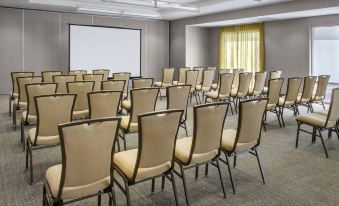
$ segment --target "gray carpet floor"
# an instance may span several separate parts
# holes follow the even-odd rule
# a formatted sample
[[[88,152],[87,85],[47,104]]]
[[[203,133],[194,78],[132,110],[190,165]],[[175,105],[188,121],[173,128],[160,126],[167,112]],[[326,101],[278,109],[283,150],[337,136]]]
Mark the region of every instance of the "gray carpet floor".
[[[311,135],[302,133],[300,137],[299,148],[295,150],[296,124],[291,111],[285,113],[286,128],[279,128],[276,118],[273,114],[268,114],[268,131],[262,133],[262,140],[259,150],[267,182],[263,184],[261,180],[257,162],[254,156],[248,154],[244,154],[238,157],[237,166],[233,171],[237,194],[233,195],[226,165],[222,164],[222,172],[228,198],[223,198],[217,171],[211,166],[209,175],[205,177],[201,168],[199,179],[194,180],[194,170],[188,170],[187,175],[188,192],[192,205],[300,205],[339,205],[339,141],[335,134],[331,139],[324,138],[331,158],[326,159],[319,138],[315,144],[311,144]],[[8,96],[1,95],[0,101],[0,206],[21,205],[30,206],[42,204],[42,188],[45,172],[47,168],[61,162],[60,148],[56,147],[34,151],[33,155],[34,173],[34,185],[28,185],[28,173],[24,171],[25,157],[20,140],[20,130],[13,131],[11,120],[8,116]],[[164,192],[160,188],[160,180],[156,180],[156,192],[151,193],[151,182],[147,182],[131,187],[131,200],[133,205],[175,205],[171,184],[167,182]],[[180,205],[185,205],[185,201],[181,179],[177,177],[176,181]],[[225,123],[225,128],[236,128],[238,116],[229,114]],[[137,147],[137,135],[127,135],[128,148],[133,148]],[[121,192],[116,187],[117,205],[126,205],[125,198]],[[192,104],[188,111],[188,120],[189,134],[192,135]],[[74,205],[96,205],[96,198],[91,198]],[[165,109],[166,99],[157,102],[157,110]],[[180,128],[179,138],[186,136],[184,130]],[[107,198],[103,197],[103,205],[107,204]],[[54,110],[63,108],[50,108]],[[320,110],[320,106],[315,109]]]

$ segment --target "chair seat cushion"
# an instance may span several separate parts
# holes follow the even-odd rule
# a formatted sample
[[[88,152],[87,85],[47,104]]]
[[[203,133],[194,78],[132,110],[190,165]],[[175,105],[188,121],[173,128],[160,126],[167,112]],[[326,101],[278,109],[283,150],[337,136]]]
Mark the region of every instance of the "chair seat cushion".
[[[324,98],[324,96],[316,96],[315,94],[312,98],[312,101],[318,102],[323,100]]]
[[[178,81],[173,81],[172,85],[173,84],[174,85],[178,85]]]
[[[304,103],[302,104],[310,102],[310,99],[306,99],[301,97],[303,96],[298,96],[297,98],[297,102],[300,103]]]
[[[123,94],[123,99],[126,99],[128,96],[128,94],[126,93]]]
[[[133,150],[122,151],[124,152],[119,152],[114,154],[113,161],[114,165],[118,167],[119,168],[121,172],[123,172],[128,179],[132,179],[133,177],[134,172],[136,164],[138,152],[138,149],[131,149]],[[160,175],[167,171],[171,168],[171,164],[170,162],[166,162],[162,164],[154,167],[140,168],[138,168],[137,174],[135,180],[140,180]]]
[[[218,150],[217,149],[210,152],[200,154],[194,153],[193,153],[191,161],[189,162],[189,157],[191,149],[192,143],[192,137],[187,137],[189,138],[185,138],[179,139],[176,141],[175,156],[176,159],[185,164],[189,163],[188,162],[191,164],[196,164],[203,163],[212,159],[218,154]]]
[[[162,83],[163,82],[154,82],[154,86],[159,87],[161,87]]]
[[[267,104],[267,105],[266,109],[269,110],[276,108],[276,104]]]
[[[209,87],[204,87],[201,85],[196,85],[195,90],[197,91],[201,91],[206,92],[210,91],[211,88]]]
[[[233,149],[235,143],[237,131],[232,129],[228,129],[223,131],[222,140],[222,149],[228,152],[231,152]],[[255,146],[257,143],[257,141],[253,141],[253,142],[244,143],[240,143],[238,142],[236,146],[235,152],[240,152],[248,150]]]
[[[22,118],[24,122],[31,124],[33,124],[37,123],[37,116],[33,115],[28,115],[27,117],[27,111],[24,111],[22,114]]]
[[[263,93],[266,94],[268,93],[268,87],[264,87],[263,89]]]
[[[78,198],[97,193],[102,190],[110,186],[110,178],[108,175],[108,177],[93,183],[85,185],[73,186],[71,187],[65,186],[62,191],[62,195],[61,198],[64,199],[73,199]],[[61,164],[50,167],[50,168],[47,169],[46,174],[46,180],[50,188],[53,197],[55,198],[57,197],[60,185],[62,166]],[[78,174],[81,175],[81,172]]]
[[[18,108],[21,109],[27,109],[27,102],[18,102],[18,99],[15,99],[14,102],[15,106],[16,104]]]
[[[207,92],[206,95],[208,98],[217,99],[223,100],[229,98],[229,95],[224,94],[226,95],[220,94],[218,97],[218,93],[220,92],[216,91],[210,91],[212,92]]]
[[[238,93],[238,90],[236,89],[232,89],[231,94],[232,97],[243,97],[247,94],[243,93]]]
[[[218,84],[217,83],[213,83],[211,87],[211,88],[215,90],[216,89],[218,88]]]
[[[81,110],[79,111],[73,111],[73,115],[72,115],[74,119],[76,119],[87,118],[89,115],[89,110]]]
[[[122,118],[120,124],[121,127],[126,130],[128,129],[128,127],[130,116],[122,116]],[[138,131],[138,124],[136,123],[131,123],[130,126],[129,130],[130,132],[134,132]]]
[[[313,126],[321,127],[325,127],[326,125],[327,115],[325,115],[317,113],[309,113],[307,114],[299,115],[295,118],[296,120],[307,124]],[[337,123],[334,121],[332,122],[328,122],[328,123],[327,127],[331,127]]]
[[[315,112],[315,113],[327,116],[329,111],[327,110],[321,110],[323,111],[319,111]]]
[[[277,104],[281,107],[285,106],[286,107],[292,106],[294,103],[293,101],[286,101],[285,103],[285,98],[287,97],[284,96],[279,98],[279,103]]]
[[[52,136],[37,136],[36,138],[36,128],[33,128],[28,131],[28,135],[30,139],[30,140],[33,144],[35,140],[37,137],[36,145],[58,145],[60,142],[59,136],[58,135]]]
[[[128,111],[130,110],[131,106],[131,101],[129,100],[123,100],[122,103],[122,108],[123,108]]]
[[[260,91],[252,90],[248,92],[248,95],[253,96],[258,96],[262,94],[262,92]]]
[[[14,98],[18,98],[19,94],[17,93],[11,93],[11,96]]]

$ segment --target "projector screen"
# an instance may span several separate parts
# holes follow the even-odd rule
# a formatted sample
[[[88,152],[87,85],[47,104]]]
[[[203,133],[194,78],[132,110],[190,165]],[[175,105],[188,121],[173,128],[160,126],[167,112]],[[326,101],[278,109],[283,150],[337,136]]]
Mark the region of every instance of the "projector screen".
[[[116,72],[130,72],[132,76],[140,76],[141,64],[141,30],[135,29],[118,28],[94,26],[74,25],[70,24],[70,35],[69,39],[70,43],[70,53],[69,51],[70,59],[70,70],[86,69],[88,73],[92,73],[92,70],[97,69],[110,69],[110,74]]]

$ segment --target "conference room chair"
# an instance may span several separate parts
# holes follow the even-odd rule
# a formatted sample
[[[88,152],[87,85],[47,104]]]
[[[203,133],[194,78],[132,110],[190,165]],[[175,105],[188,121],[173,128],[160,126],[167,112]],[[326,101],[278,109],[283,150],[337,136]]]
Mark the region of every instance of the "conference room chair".
[[[128,149],[127,148],[126,140],[125,136],[126,134],[138,132],[139,129],[138,124],[138,115],[141,114],[149,112],[154,112],[155,110],[157,98],[160,89],[158,88],[142,88],[138,89],[134,89],[130,90],[131,98],[131,106],[130,115],[126,116],[122,116],[122,120],[120,126],[121,135],[119,132],[118,136],[123,140],[124,150]]]
[[[116,117],[119,109],[120,103],[122,96],[122,91],[112,91],[106,90],[102,91],[88,92],[89,118],[92,119],[103,118],[110,117]]]
[[[104,75],[102,74],[87,74],[83,75],[84,82],[85,81],[93,81],[95,82],[94,86],[93,91],[99,91],[101,88],[101,81],[103,81]]]
[[[287,91],[286,95],[279,98],[279,104],[278,102],[279,112],[281,116],[281,120],[284,127],[285,127],[284,117],[284,111],[285,109],[289,109],[293,111],[295,117],[298,113],[296,103],[301,85],[302,83],[302,78],[296,77],[292,78],[289,78],[288,80]]]
[[[180,127],[184,128],[186,133],[187,138],[188,137],[187,124],[186,125],[187,117],[187,108],[189,96],[190,95],[191,85],[173,85],[175,86],[170,86],[166,88],[167,100],[167,110],[174,109],[179,109],[184,111],[180,122]]]
[[[175,182],[175,178],[173,173],[175,144],[179,127],[180,121],[183,111],[181,110],[168,110],[164,111],[146,113],[138,115],[139,128],[138,137],[138,148],[130,150],[114,153],[113,162],[113,184],[117,184],[119,188],[126,197],[128,206],[131,206],[129,187],[150,180],[152,181],[152,192],[154,192],[155,183],[155,179],[161,177],[168,178],[172,183],[176,205],[178,205],[178,201]],[[121,184],[114,173],[116,170],[118,174],[122,179],[125,184]]]
[[[71,70],[67,73],[70,75],[75,75],[76,77],[75,81],[82,81],[84,80],[83,77],[84,74],[87,74],[87,70]]]
[[[207,70],[203,70],[202,81],[202,83],[201,84],[197,84],[195,88],[196,93],[197,93],[200,104],[203,101],[201,100],[200,99],[200,92],[202,95],[202,100],[204,97],[206,92],[209,92],[213,83],[215,75],[215,70],[211,69],[205,69]]]
[[[282,127],[282,125],[280,119],[280,110],[278,109],[278,105],[282,87],[283,85],[284,79],[282,78],[278,78],[274,79],[270,79],[268,82],[268,93],[267,95],[268,99],[268,103],[265,111],[264,126],[265,131],[266,131],[267,117],[267,113],[270,112],[275,113],[277,117],[278,122],[280,127]]]
[[[60,71],[42,71],[41,74],[42,78],[42,82],[47,83],[53,83],[53,76],[58,75],[62,75],[62,72]]]
[[[97,70],[93,70],[92,73],[95,74],[102,74],[103,76],[103,81],[109,80],[108,79],[110,71],[109,69],[95,69]]]
[[[237,87],[238,88],[234,88],[234,82],[237,75],[235,73],[234,75],[233,86],[231,93],[232,101],[234,104],[235,110],[237,113],[237,108],[240,100],[243,100],[248,94],[251,81],[252,77],[252,73],[246,72],[248,73],[241,73],[237,76],[239,76],[239,83]]]
[[[186,71],[190,70],[190,68],[188,67],[182,67],[178,68],[178,81],[173,81],[173,85],[181,85],[185,84],[186,76]]]
[[[213,66],[208,66],[207,69],[215,70],[216,72],[217,68],[218,67]]]
[[[162,71],[162,81],[160,82],[156,82],[154,83],[154,87],[156,87],[164,89],[168,86],[174,85],[173,84],[173,80],[174,76],[175,68],[163,68]],[[162,100],[162,98],[161,89],[159,93],[160,96],[160,100]]]
[[[113,80],[123,80],[125,81],[124,86],[123,95],[123,99],[129,98],[128,97],[128,92],[129,82],[131,74],[132,73],[126,72],[123,72],[119,73],[112,73],[112,76]]]
[[[60,141],[59,136],[58,126],[59,124],[71,122],[72,117],[72,113],[74,106],[76,95],[74,94],[55,94],[51,95],[34,96],[34,99],[36,107],[37,115],[37,126],[33,128],[28,131],[28,135],[26,139],[26,171],[29,167],[29,183],[32,184],[33,182],[33,157],[32,152],[35,150],[59,145]],[[50,109],[52,108],[63,108],[61,109]]]
[[[308,108],[308,111],[306,112],[314,112],[313,109],[311,102],[312,101],[313,93],[316,83],[317,77],[315,76],[307,76],[309,77],[304,77],[303,90],[301,95],[298,95],[296,105],[298,106],[296,107],[303,106],[304,106]],[[297,110],[299,114],[299,109],[297,109]]]
[[[220,74],[229,73],[231,73],[231,69],[219,69],[218,71],[217,69],[216,76],[216,77],[220,77]],[[219,78],[215,78],[215,83],[212,84],[212,88],[213,90],[217,90],[218,89],[218,85],[220,82]]]
[[[239,77],[240,73],[244,73],[245,71],[245,69],[233,69],[232,71],[234,74],[234,78],[232,88],[238,88],[239,84]]]
[[[139,78],[135,79],[132,79],[132,89],[145,88],[149,88],[153,86],[153,84],[154,78]],[[122,108],[128,113],[130,112],[131,104],[131,100],[126,99],[122,101]]]
[[[174,171],[182,180],[183,182],[186,204],[190,206],[190,202],[188,196],[186,179],[185,174],[185,170],[195,168],[196,172],[195,177],[198,178],[198,170],[200,165],[206,165],[206,169],[205,174],[207,175],[209,163],[218,169],[219,176],[223,192],[223,195],[226,199],[226,195],[219,163],[221,139],[222,135],[227,112],[229,104],[227,103],[213,103],[211,104],[207,104],[195,106],[193,108],[194,116],[193,135],[192,137],[177,139],[175,147],[175,162],[180,166],[180,173],[175,170]]]
[[[201,85],[203,80],[203,71],[207,68],[203,67],[194,67],[193,70],[200,72],[198,74],[197,81],[197,85]]]
[[[296,119],[298,126],[297,132],[296,143],[295,147],[298,148],[299,135],[300,131],[307,133],[312,135],[312,141],[313,145],[316,141],[317,136],[321,139],[322,145],[327,159],[329,157],[328,152],[323,139],[322,131],[327,130],[331,130],[333,129],[337,134],[339,140],[339,129],[338,125],[339,115],[339,88],[336,88],[332,90],[332,94],[330,106],[328,112],[329,113],[311,113],[300,115],[297,116]],[[314,131],[310,132],[308,131],[300,128],[301,126],[302,125],[307,125],[312,127]]]
[[[264,88],[266,80],[267,72],[256,72],[255,74],[255,78],[254,87],[249,91],[248,96],[253,97],[258,97],[262,95],[263,93]]]
[[[194,70],[189,70],[187,71],[186,72],[186,77],[185,84],[190,85],[191,85],[190,94],[190,103],[192,100],[192,96],[195,96],[196,102],[198,104],[197,94],[196,93],[195,88],[197,84],[197,80],[199,72],[200,71]]]
[[[58,128],[60,136],[61,155],[62,163],[48,168],[45,175],[46,176],[43,187],[43,205],[64,205],[77,202],[89,198],[97,196],[98,205],[101,205],[101,196],[108,193],[109,201],[109,205],[113,205],[112,193],[113,177],[113,150],[116,138],[117,130],[120,122],[120,118],[105,118],[101,119],[89,120],[62,124]]]
[[[283,72],[278,70],[276,71],[271,71],[269,75],[269,79],[277,79],[281,78],[282,73]],[[268,90],[268,87],[264,87],[263,94],[267,94]]]
[[[27,94],[27,110],[22,113],[21,122],[21,142],[25,145],[24,137],[25,131],[24,127],[27,125],[37,124],[37,117],[36,106],[34,101],[34,97],[44,95],[48,95],[55,94],[57,89],[57,84],[55,83],[36,83],[34,84],[27,84],[25,89]]]
[[[26,110],[27,108],[27,95],[25,85],[29,84],[40,83],[42,82],[42,77],[38,76],[32,76],[28,77],[17,77],[18,89],[18,98],[14,100],[13,109],[13,126],[15,131],[17,127],[17,121],[16,114],[17,110]]]
[[[323,101],[325,98],[328,85],[330,77],[330,75],[321,75],[317,77],[319,78],[318,79],[317,88],[315,93],[312,97],[312,103],[321,104],[323,106],[324,110],[326,109]]]
[[[67,82],[74,82],[76,80],[76,76],[74,75],[57,75],[53,76],[53,82],[58,84],[57,89],[57,93],[67,93]]]
[[[265,183],[265,179],[263,170],[261,164],[259,155],[257,150],[260,144],[261,136],[262,122],[266,107],[268,102],[267,98],[262,98],[260,99],[253,99],[241,101],[239,107],[238,126],[236,130],[232,129],[227,129],[223,131],[222,141],[221,145],[221,149],[224,154],[226,159],[224,160],[220,158],[221,161],[227,165],[232,186],[233,191],[234,195],[236,191],[230,165],[231,164],[229,158],[234,157],[234,162],[233,166],[236,167],[237,156],[242,154],[249,153],[256,156],[260,171],[263,183]]]
[[[71,94],[76,94],[76,98],[72,116],[73,119],[79,119],[88,118],[89,116],[88,96],[87,95],[88,93],[93,91],[95,82],[93,81],[78,81],[74,82],[68,82],[67,85],[67,92]]]
[[[19,94],[18,87],[17,77],[32,77],[34,74],[34,72],[11,72],[11,76],[12,90],[10,93],[9,98],[9,115],[11,118],[12,112],[12,101],[13,101],[18,98]]]
[[[118,91],[124,92],[125,82],[127,81],[123,80],[109,80],[105,81],[102,81],[101,86],[101,90],[105,90]]]

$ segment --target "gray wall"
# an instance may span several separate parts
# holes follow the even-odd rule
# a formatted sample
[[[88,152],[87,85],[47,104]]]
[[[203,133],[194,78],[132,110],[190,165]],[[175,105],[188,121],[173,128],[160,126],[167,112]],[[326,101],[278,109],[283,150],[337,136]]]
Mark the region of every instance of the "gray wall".
[[[77,24],[96,25],[142,29],[142,56],[141,60],[142,64],[141,68],[143,76],[153,77],[157,80],[160,80],[162,75],[161,68],[169,66],[169,22],[165,21],[141,20],[122,18],[117,18],[98,16],[80,15],[76,14],[18,9],[0,8],[0,69],[1,73],[0,78],[0,93],[8,93],[11,89],[10,72],[15,71],[33,71],[37,74],[44,70],[55,70],[68,71],[69,65],[69,28],[68,24]]]

